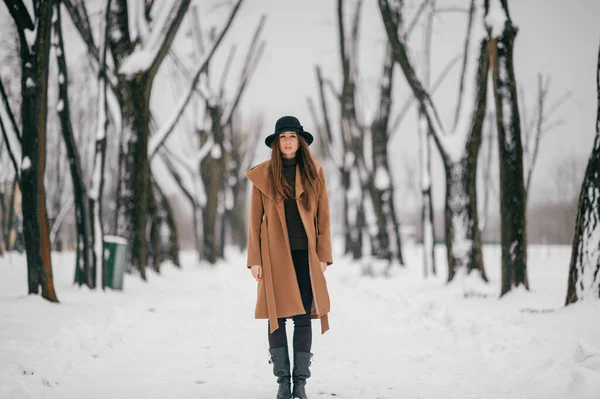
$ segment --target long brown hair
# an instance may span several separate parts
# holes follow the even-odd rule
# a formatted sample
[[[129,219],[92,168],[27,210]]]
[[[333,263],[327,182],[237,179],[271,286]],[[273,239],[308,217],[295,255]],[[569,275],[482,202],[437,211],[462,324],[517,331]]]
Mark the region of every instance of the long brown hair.
[[[319,179],[315,162],[312,156],[308,145],[306,141],[302,136],[298,134],[299,147],[296,153],[296,160],[302,181],[304,192],[300,197],[305,208],[310,209],[310,198],[316,199],[317,182]],[[285,199],[292,198],[293,189],[288,183],[283,173],[283,169],[282,154],[280,150],[278,137],[271,143],[271,160],[269,169],[269,173],[276,198],[281,199]]]

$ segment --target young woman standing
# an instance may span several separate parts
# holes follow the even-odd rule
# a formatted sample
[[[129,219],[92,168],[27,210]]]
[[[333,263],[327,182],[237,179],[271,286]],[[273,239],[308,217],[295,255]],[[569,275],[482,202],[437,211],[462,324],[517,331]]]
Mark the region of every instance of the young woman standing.
[[[279,386],[276,399],[307,398],[305,390],[306,380],[311,374],[309,368],[312,358],[312,318],[320,318],[322,334],[329,329],[328,316],[330,304],[324,271],[333,263],[331,245],[329,207],[325,177],[321,165],[312,158],[309,148],[314,136],[304,130],[298,119],[292,116],[284,116],[276,122],[275,131],[265,139],[265,144],[272,149],[270,159],[250,169],[245,175],[252,183],[252,188],[248,234],[248,267],[258,283],[255,317],[259,319],[268,319],[268,336],[270,359]],[[290,359],[286,329],[286,318],[292,318],[294,324],[293,347],[293,369],[290,373]]]

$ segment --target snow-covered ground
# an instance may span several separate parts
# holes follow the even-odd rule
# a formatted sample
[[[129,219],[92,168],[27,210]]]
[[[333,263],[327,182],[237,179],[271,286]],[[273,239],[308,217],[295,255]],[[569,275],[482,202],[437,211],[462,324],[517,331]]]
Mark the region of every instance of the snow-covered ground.
[[[483,288],[469,281],[445,287],[445,266],[437,278],[425,280],[421,277],[420,250],[405,247],[406,269],[395,269],[390,277],[362,275],[364,266],[339,257],[326,273],[332,301],[331,330],[321,336],[319,322],[314,322],[314,361],[308,387],[310,398],[330,397],[375,399],[412,398],[600,398],[600,303],[586,303],[564,308],[570,248],[564,247],[529,247],[530,292],[518,291],[498,301],[500,262],[499,247],[485,247],[484,254],[490,285]],[[245,266],[245,254],[229,251],[226,261],[213,268],[195,263],[193,254],[184,253],[182,271],[165,264],[161,277],[150,271],[148,284],[133,276],[125,276],[124,291],[96,292],[73,287],[73,254],[53,254],[56,288],[61,304],[51,304],[36,296],[27,296],[25,257],[13,253],[0,259],[0,398],[83,398],[148,399],[153,398],[262,399],[275,397],[275,383],[267,357],[267,321],[253,319],[256,286]],[[439,247],[438,262],[444,264],[444,247]],[[471,294],[467,299],[463,294],[465,286]]]

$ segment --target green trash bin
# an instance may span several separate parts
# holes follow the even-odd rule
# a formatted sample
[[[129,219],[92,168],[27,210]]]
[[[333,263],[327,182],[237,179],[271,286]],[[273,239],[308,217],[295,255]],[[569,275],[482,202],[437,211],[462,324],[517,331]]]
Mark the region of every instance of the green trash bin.
[[[105,235],[104,238],[104,257],[106,272],[106,287],[107,287],[117,290],[123,290],[123,280],[127,258],[127,240],[118,236]]]

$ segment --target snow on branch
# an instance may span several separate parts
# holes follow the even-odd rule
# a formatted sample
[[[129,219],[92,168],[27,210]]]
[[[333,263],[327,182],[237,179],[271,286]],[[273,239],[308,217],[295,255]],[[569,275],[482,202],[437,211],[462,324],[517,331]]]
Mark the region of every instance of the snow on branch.
[[[148,146],[149,158],[151,159],[159,148],[161,147],[172,132],[183,114],[185,109],[193,95],[196,91],[198,82],[202,73],[207,67],[209,63],[231,25],[243,0],[238,0],[231,13],[228,20],[211,49],[205,56],[203,60],[198,64],[199,66],[194,73],[194,76],[191,83],[189,84],[187,93],[178,104],[175,111],[171,117],[151,139]]]
[[[502,5],[500,0],[489,0],[489,6],[486,11],[485,18],[485,25],[491,29],[491,37],[497,37],[501,36],[506,24],[508,21],[508,17]]]
[[[145,41],[141,41],[134,52],[124,60],[118,72],[128,76],[132,76],[140,72],[146,72],[152,70],[157,70],[173,39],[186,12],[191,0],[178,0],[172,6],[168,12],[160,13],[157,17],[156,21]],[[140,0],[128,0],[129,4],[135,3]],[[132,16],[138,20],[145,17]],[[140,4],[141,11],[143,14],[143,4]],[[139,26],[136,21],[135,26]],[[136,10],[138,5],[135,6]]]

